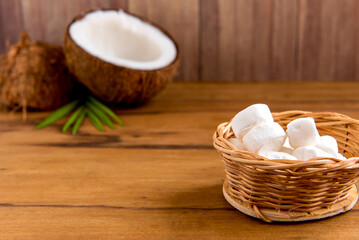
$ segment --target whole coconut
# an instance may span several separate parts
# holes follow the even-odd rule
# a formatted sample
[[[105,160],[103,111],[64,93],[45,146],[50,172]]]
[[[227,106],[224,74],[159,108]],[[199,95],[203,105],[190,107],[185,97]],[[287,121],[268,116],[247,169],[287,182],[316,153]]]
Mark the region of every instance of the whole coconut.
[[[42,110],[48,110],[57,108],[68,102],[71,98],[73,86],[73,77],[69,72],[65,63],[62,47],[40,42],[32,42],[30,38],[26,33],[22,33],[20,41],[16,44],[12,45],[6,54],[0,57],[0,103],[8,107],[22,106],[26,113],[26,108]]]

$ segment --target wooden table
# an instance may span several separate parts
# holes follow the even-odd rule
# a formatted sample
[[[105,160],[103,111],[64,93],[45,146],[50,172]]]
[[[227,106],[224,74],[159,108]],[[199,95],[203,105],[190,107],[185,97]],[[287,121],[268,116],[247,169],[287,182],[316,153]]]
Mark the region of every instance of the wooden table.
[[[32,113],[26,123],[22,123],[20,114],[0,113],[0,239],[199,239],[359,239],[359,204],[348,213],[325,220],[295,224],[266,223],[247,216],[232,208],[223,198],[222,189],[224,171],[217,152],[213,149],[211,137],[218,124],[228,120],[247,105],[260,102],[268,104],[272,111],[294,110],[327,111],[340,112],[359,119],[359,83],[265,83],[243,84],[195,83],[172,83],[166,90],[146,105],[135,109],[125,109],[117,111],[127,126],[114,130],[106,129],[104,133],[97,132],[89,122],[85,122],[78,135],[60,134],[61,123],[39,130],[34,130],[34,126],[45,117],[48,113]]]

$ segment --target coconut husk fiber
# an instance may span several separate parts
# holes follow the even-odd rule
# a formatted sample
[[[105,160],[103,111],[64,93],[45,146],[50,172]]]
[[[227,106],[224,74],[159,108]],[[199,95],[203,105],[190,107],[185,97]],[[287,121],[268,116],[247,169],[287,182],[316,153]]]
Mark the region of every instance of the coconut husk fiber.
[[[73,85],[73,77],[69,72],[65,63],[65,59],[62,47],[40,42],[32,42],[30,38],[26,33],[22,33],[20,41],[9,48],[6,54],[0,57],[0,103],[6,106],[12,107],[19,106],[26,110],[26,108],[41,110],[46,110],[55,109],[63,105],[71,100]]]

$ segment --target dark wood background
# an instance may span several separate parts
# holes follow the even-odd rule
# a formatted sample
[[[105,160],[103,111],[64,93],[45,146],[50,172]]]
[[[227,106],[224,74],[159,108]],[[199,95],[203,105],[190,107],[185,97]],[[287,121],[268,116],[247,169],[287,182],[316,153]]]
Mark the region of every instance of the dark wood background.
[[[61,44],[66,26],[73,17],[82,11],[94,8],[122,8],[155,21],[171,33],[179,43],[181,50],[181,66],[176,79],[186,81],[207,81],[216,80],[227,81],[314,80],[328,81],[335,80],[359,80],[359,0],[353,0],[165,0],[0,0],[0,54],[5,51],[7,41],[11,43],[18,41],[18,32],[23,29],[29,32],[34,40],[42,40],[52,43]]]

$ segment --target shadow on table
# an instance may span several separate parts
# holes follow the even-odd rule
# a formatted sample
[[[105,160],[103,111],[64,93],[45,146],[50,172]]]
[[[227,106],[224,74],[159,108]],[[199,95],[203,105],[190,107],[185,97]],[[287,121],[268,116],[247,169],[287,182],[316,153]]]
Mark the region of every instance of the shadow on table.
[[[222,185],[223,184],[219,183],[214,185],[209,185],[202,187],[191,188],[181,192],[176,192],[168,196],[166,205],[169,205],[175,208],[186,210],[206,210],[210,211],[219,209],[220,210],[228,210],[232,209],[230,205],[224,200],[222,193]]]
[[[186,191],[174,193],[167,198],[167,205],[171,205],[170,209],[174,211],[179,215],[179,219],[186,218],[185,216],[190,214],[190,220],[197,221],[204,223],[207,221],[226,223],[232,223],[243,224],[244,221],[247,224],[275,226],[288,225],[304,225],[310,223],[324,223],[328,221],[335,221],[342,216],[347,214],[343,214],[330,218],[319,220],[300,222],[284,222],[266,223],[256,218],[244,214],[234,208],[224,199],[222,191],[222,182],[217,184],[193,188]]]

